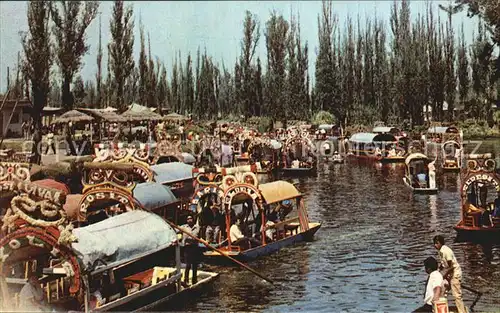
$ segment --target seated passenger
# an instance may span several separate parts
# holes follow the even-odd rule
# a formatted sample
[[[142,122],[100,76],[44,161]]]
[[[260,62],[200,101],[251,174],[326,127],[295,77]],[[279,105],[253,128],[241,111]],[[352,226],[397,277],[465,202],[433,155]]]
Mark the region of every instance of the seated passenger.
[[[422,173],[417,174],[418,181],[420,186],[425,186],[427,183],[427,175],[425,173],[421,172]]]
[[[250,248],[261,245],[261,243],[257,240],[253,238],[249,238],[245,236],[244,235],[241,230],[241,228],[242,222],[240,218],[238,218],[235,224],[233,224],[230,228],[230,236],[231,244],[234,245],[239,246],[244,249],[249,248]]]
[[[499,195],[496,200],[495,198],[494,205],[494,209],[492,215],[494,217],[500,217],[500,192]]]
[[[291,167],[292,168],[299,168],[300,166],[300,161],[297,159],[296,159],[292,162]]]
[[[274,226],[278,221],[277,215],[276,212],[271,212],[267,217],[267,221],[265,225],[260,228],[261,233],[263,229],[265,229],[266,241],[270,242],[274,240],[274,234],[276,233],[276,229]]]

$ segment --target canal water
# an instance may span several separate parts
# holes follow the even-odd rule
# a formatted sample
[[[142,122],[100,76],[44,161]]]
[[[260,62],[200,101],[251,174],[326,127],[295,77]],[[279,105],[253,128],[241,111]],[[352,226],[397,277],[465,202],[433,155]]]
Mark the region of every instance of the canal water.
[[[459,196],[460,180],[457,173],[448,173],[438,176],[439,193],[435,195],[413,195],[403,184],[404,167],[393,165],[379,166],[363,164],[328,165],[320,163],[317,177],[291,179],[305,195],[311,221],[321,221],[322,225],[314,241],[285,249],[276,254],[251,263],[252,268],[268,276],[277,283],[273,286],[248,272],[235,268],[210,268],[222,274],[213,286],[202,293],[161,310],[208,312],[234,311],[295,312],[409,312],[422,305],[426,276],[422,261],[429,256],[438,257],[432,242],[433,235],[443,234],[447,244],[452,248],[463,270],[463,284],[485,293],[474,308],[479,312],[500,310],[500,246],[485,246],[469,243],[453,243],[456,236],[453,226],[460,220],[460,205]],[[500,156],[500,140],[485,142],[478,152],[495,152]],[[464,300],[469,307],[475,298],[475,294],[464,290]]]

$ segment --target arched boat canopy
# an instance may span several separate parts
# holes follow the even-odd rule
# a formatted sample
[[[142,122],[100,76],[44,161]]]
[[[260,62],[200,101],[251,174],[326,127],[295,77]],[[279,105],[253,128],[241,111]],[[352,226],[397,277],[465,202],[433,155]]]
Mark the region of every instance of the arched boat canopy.
[[[357,134],[353,134],[349,139],[349,141],[353,142],[362,143],[369,143],[373,142],[373,138],[378,134],[370,133],[355,133]]]
[[[288,182],[284,181],[276,181],[272,182],[259,185],[259,189],[266,203],[269,204],[276,203],[285,200],[296,198],[301,196],[301,194],[294,185]]]
[[[175,230],[170,227],[161,217],[155,214],[138,210],[124,213],[91,225],[74,229],[72,233],[79,240],[71,244],[73,249],[82,263],[84,268],[88,269],[96,260],[101,259],[107,264],[105,266],[100,262],[94,270],[102,270],[113,267],[119,264],[135,260],[151,253],[162,250],[169,247],[177,242],[177,236]]]
[[[169,163],[164,163],[156,165],[151,166],[151,170],[153,171],[154,175],[154,180],[159,183],[164,184],[182,181],[185,180],[192,179],[192,174],[193,166],[191,165],[180,162],[171,162]]]
[[[372,131],[374,133],[381,134],[385,133],[396,134],[400,133],[400,131],[399,129],[395,127],[381,126],[376,126],[378,127],[374,127]]]
[[[427,131],[427,133],[434,134],[454,133],[459,133],[459,129],[453,126],[448,127],[444,126],[436,126],[434,127],[430,127]]]
[[[173,203],[177,202],[178,200],[169,187],[155,182],[147,182],[136,185],[133,191],[133,196],[143,209],[149,210],[153,210],[157,208],[163,207]]]
[[[41,187],[47,188],[56,189],[65,193],[68,194],[70,193],[69,187],[65,184],[52,179],[44,179],[40,180],[34,181],[32,183]]]
[[[183,162],[187,164],[194,164],[196,162],[196,158],[191,154],[186,152],[182,152],[181,154],[183,158]]]
[[[412,153],[405,159],[405,163],[408,165],[412,162],[418,160],[430,161],[429,160],[429,158],[425,155],[421,153]]]

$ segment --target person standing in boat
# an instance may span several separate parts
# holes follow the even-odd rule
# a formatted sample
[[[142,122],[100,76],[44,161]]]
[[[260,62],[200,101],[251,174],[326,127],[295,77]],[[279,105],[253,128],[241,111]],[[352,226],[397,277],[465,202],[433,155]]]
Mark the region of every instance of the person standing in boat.
[[[197,283],[197,272],[198,264],[200,263],[202,254],[200,249],[196,240],[186,235],[183,235],[182,244],[184,247],[184,259],[186,266],[184,276],[184,283],[187,287],[189,280],[189,273],[192,268],[192,283],[193,285]],[[199,237],[200,228],[198,224],[195,224],[193,216],[189,215],[187,218],[187,224],[183,225],[182,229],[194,236]]]
[[[214,202],[207,211],[204,217],[204,221],[206,224],[205,236],[206,240],[210,243],[217,243],[219,238],[221,228],[223,227],[224,221],[224,217],[219,210],[219,206]]]
[[[440,269],[444,271],[444,278],[449,281],[454,298],[458,313],[467,313],[463,302],[462,295],[461,285],[462,273],[460,265],[459,265],[453,252],[449,247],[445,245],[444,236],[438,235],[433,238],[434,247],[438,250],[441,264]]]
[[[429,180],[429,188],[436,188],[436,174],[435,176],[436,169],[435,164],[436,158],[435,160],[431,162],[428,164]]]
[[[427,281],[426,286],[424,297],[424,305],[418,308],[414,312],[433,312],[433,302],[438,301],[443,292],[443,288],[444,280],[442,275],[438,269],[438,263],[436,259],[432,257],[428,257],[424,262],[424,265],[426,273],[429,274]]]

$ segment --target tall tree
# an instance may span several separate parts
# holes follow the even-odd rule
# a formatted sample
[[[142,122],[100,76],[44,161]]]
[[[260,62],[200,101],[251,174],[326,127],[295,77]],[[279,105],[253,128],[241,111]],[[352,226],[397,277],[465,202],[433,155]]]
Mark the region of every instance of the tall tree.
[[[134,40],[133,29],[134,31],[133,10],[131,6],[124,8],[123,1],[114,1],[113,14],[110,23],[110,29],[112,37],[112,42],[108,44],[109,49],[110,65],[114,77],[114,90],[116,94],[117,108],[122,111],[125,111],[124,94],[124,88],[126,80],[131,74],[134,68],[133,48]]]
[[[74,104],[80,106],[86,106],[93,103],[84,103],[85,97],[86,97],[85,90],[85,84],[81,76],[80,75],[75,78],[73,85],[73,92],[72,92],[74,99]]]
[[[41,130],[42,124],[42,111],[47,102],[47,98],[50,88],[49,82],[50,76],[50,70],[53,60],[53,56],[51,48],[51,38],[49,30],[50,10],[50,1],[30,1],[28,4],[27,16],[28,24],[28,33],[22,35],[22,44],[25,57],[25,61],[23,65],[23,71],[31,83],[33,108],[31,116],[35,129],[31,163],[40,164],[41,158],[40,152],[38,148],[42,138]]]
[[[276,12],[272,12],[270,17],[266,23],[265,35],[267,52],[268,66],[267,74],[269,103],[268,104],[269,109],[268,112],[274,119],[284,121],[286,124],[287,116],[287,112],[285,104],[286,98],[285,87],[286,73],[287,41],[289,28],[289,24],[282,15],[278,15]]]
[[[241,58],[242,84],[242,90],[243,112],[246,117],[253,115],[255,115],[256,111],[255,104],[256,106],[256,93],[254,77],[253,59],[260,37],[260,26],[256,16],[249,11],[245,11],[245,18],[243,24],[243,38],[241,42]]]
[[[334,46],[335,35],[338,21],[337,17],[333,14],[332,1],[327,1],[323,0],[321,13],[318,17],[318,30],[319,48],[315,66],[316,71],[315,72],[315,101],[319,110],[324,110],[333,111],[335,115],[339,118],[338,113],[334,107],[335,100],[339,89],[335,88],[335,74],[334,70],[336,65]]]
[[[467,111],[466,101],[468,100],[469,91],[470,85],[470,74],[468,54],[465,38],[463,25],[462,23],[461,30],[459,39],[458,54],[458,64],[457,73],[459,84],[459,96],[461,104],[465,111]]]
[[[74,99],[71,93],[70,88],[74,76],[79,70],[82,64],[82,57],[89,51],[89,46],[85,42],[85,31],[96,16],[99,5],[99,1],[85,1],[85,4],[80,1],[59,1],[51,3],[51,16],[54,23],[53,31],[55,35],[55,45],[57,60],[63,78],[62,87],[62,98],[63,104],[67,109],[71,109],[74,103]]]
[[[139,103],[142,105],[147,105],[148,99],[148,82],[149,78],[148,69],[149,69],[146,51],[145,42],[144,31],[144,27],[142,23],[142,18],[139,23],[140,23],[140,45],[139,68],[139,75],[140,73],[139,82]]]
[[[96,104],[98,108],[102,107],[102,89],[101,91],[102,85],[102,37],[101,16],[99,16],[99,41],[98,45],[97,62],[96,86]]]

